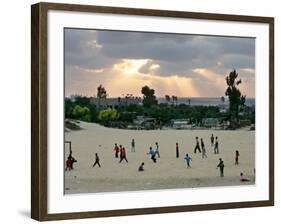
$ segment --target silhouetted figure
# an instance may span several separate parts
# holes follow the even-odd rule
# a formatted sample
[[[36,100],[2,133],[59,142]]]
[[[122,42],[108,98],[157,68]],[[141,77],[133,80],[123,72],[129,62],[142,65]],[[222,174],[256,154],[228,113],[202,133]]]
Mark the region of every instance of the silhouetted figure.
[[[176,158],[179,158],[179,145],[180,144],[176,143]]]
[[[238,150],[236,150],[235,153],[235,165],[238,165],[239,163],[239,158],[240,154]]]
[[[201,137],[200,141],[201,139],[201,144],[202,154],[202,158],[207,158],[205,146],[203,139]]]
[[[66,162],[66,170],[70,170],[69,171],[74,169],[73,164],[77,162],[77,161],[72,155],[72,151],[71,149],[68,157],[68,158]]]
[[[100,159],[98,155],[98,153],[95,153],[95,161],[93,165],[94,168],[96,164],[97,165],[100,167],[101,167],[100,162],[99,163]]]
[[[136,140],[132,139],[131,144],[131,152],[135,152],[135,141]]]
[[[219,154],[219,147],[218,138],[217,135],[215,139],[217,139],[215,141],[214,154]]]
[[[117,144],[115,143],[114,149],[113,149],[115,152],[115,158],[118,158],[119,150],[119,148]]]
[[[196,139],[196,145],[194,149],[194,153],[198,152],[197,151],[198,149],[199,153],[201,153],[201,149],[200,149],[198,137],[194,138]]]
[[[128,164],[128,160],[127,160],[125,147],[123,147],[120,152],[120,159],[119,163],[121,163],[124,159]]]
[[[142,162],[138,169],[139,173],[140,172],[144,171],[144,162]]]
[[[222,159],[223,158],[219,158],[219,165],[218,163],[217,168],[221,169],[220,170],[220,177],[224,177],[224,163]]]
[[[155,152],[155,157],[157,154],[158,158],[160,158],[159,147],[159,146],[158,142],[155,143],[156,147]]]
[[[211,147],[215,146],[214,145],[214,135],[212,133],[211,138]]]

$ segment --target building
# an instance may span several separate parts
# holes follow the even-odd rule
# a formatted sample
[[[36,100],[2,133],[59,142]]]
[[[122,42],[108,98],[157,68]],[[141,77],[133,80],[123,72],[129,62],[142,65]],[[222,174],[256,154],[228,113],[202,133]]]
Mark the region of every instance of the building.
[[[202,118],[202,123],[201,121],[202,126],[209,127],[215,127],[219,125],[220,123],[220,119],[218,118]]]
[[[137,129],[147,129],[147,130],[151,129],[155,129],[160,128],[159,122],[158,122],[156,118],[147,117],[143,116],[137,116],[137,118],[133,120],[133,124],[135,125]]]
[[[138,105],[142,104],[142,98],[140,97],[127,96],[122,98],[121,97],[113,98],[106,98],[102,99],[94,97],[91,97],[90,102],[95,105],[95,106],[99,108],[116,107],[130,105]]]
[[[190,129],[192,128],[192,124],[190,124],[190,119],[174,119],[172,120],[171,121],[171,127],[174,129]]]

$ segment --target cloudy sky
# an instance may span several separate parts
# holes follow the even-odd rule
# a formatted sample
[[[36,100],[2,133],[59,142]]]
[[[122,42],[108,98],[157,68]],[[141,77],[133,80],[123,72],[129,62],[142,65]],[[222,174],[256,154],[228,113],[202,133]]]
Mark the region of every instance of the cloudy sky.
[[[141,96],[140,90],[142,86],[147,85],[155,90],[156,95],[160,97],[167,95],[175,95],[179,97],[215,97],[223,95],[226,88],[225,79],[226,75],[234,68],[238,71],[239,75],[242,80],[240,87],[241,91],[249,97],[255,97],[255,40],[251,38],[225,37],[207,36],[151,33],[72,29],[65,29],[65,95],[78,94],[90,96],[95,96],[97,87],[101,83],[106,89],[109,97],[123,96],[122,94],[132,94],[137,96]]]

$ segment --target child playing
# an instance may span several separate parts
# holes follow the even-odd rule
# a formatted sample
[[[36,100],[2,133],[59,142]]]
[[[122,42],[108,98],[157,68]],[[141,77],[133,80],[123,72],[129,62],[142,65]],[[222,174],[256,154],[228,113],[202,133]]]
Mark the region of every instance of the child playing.
[[[118,158],[119,148],[117,144],[115,142],[115,145],[113,151],[115,151],[115,158]]]
[[[238,165],[239,163],[239,158],[240,154],[238,150],[236,150],[235,153],[235,165]]]
[[[193,160],[192,159],[187,153],[186,156],[183,158],[185,159],[187,164],[187,168],[192,166],[189,165],[191,164],[189,163]]]
[[[176,158],[179,158],[179,146],[177,142],[176,145]]]
[[[97,165],[100,167],[101,167],[100,162],[99,164],[100,159],[97,152],[96,154],[95,152],[95,161],[93,165],[94,168],[96,164]]]
[[[242,182],[244,182],[251,181],[246,177],[242,174],[244,173],[240,173],[240,181]]]
[[[142,162],[138,169],[139,173],[140,172],[144,171],[144,162]]]
[[[151,155],[151,159],[155,164],[157,161],[155,157],[156,154],[155,153],[152,148],[152,147],[149,148],[149,152],[146,154]]]

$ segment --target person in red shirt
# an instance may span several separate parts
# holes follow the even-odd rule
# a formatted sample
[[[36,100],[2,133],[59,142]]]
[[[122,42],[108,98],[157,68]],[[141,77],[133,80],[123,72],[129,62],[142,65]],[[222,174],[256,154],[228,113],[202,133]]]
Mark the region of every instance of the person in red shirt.
[[[176,145],[176,158],[179,158],[179,146],[177,142]]]
[[[115,142],[115,145],[113,151],[115,151],[115,158],[118,158],[119,148],[117,144]]]
[[[128,161],[126,157],[126,151],[124,146],[122,149],[121,147],[120,154],[120,159],[119,163],[121,163],[124,159],[128,164]]]
[[[66,161],[66,172],[67,170],[70,171],[72,166],[72,161],[69,157]]]

